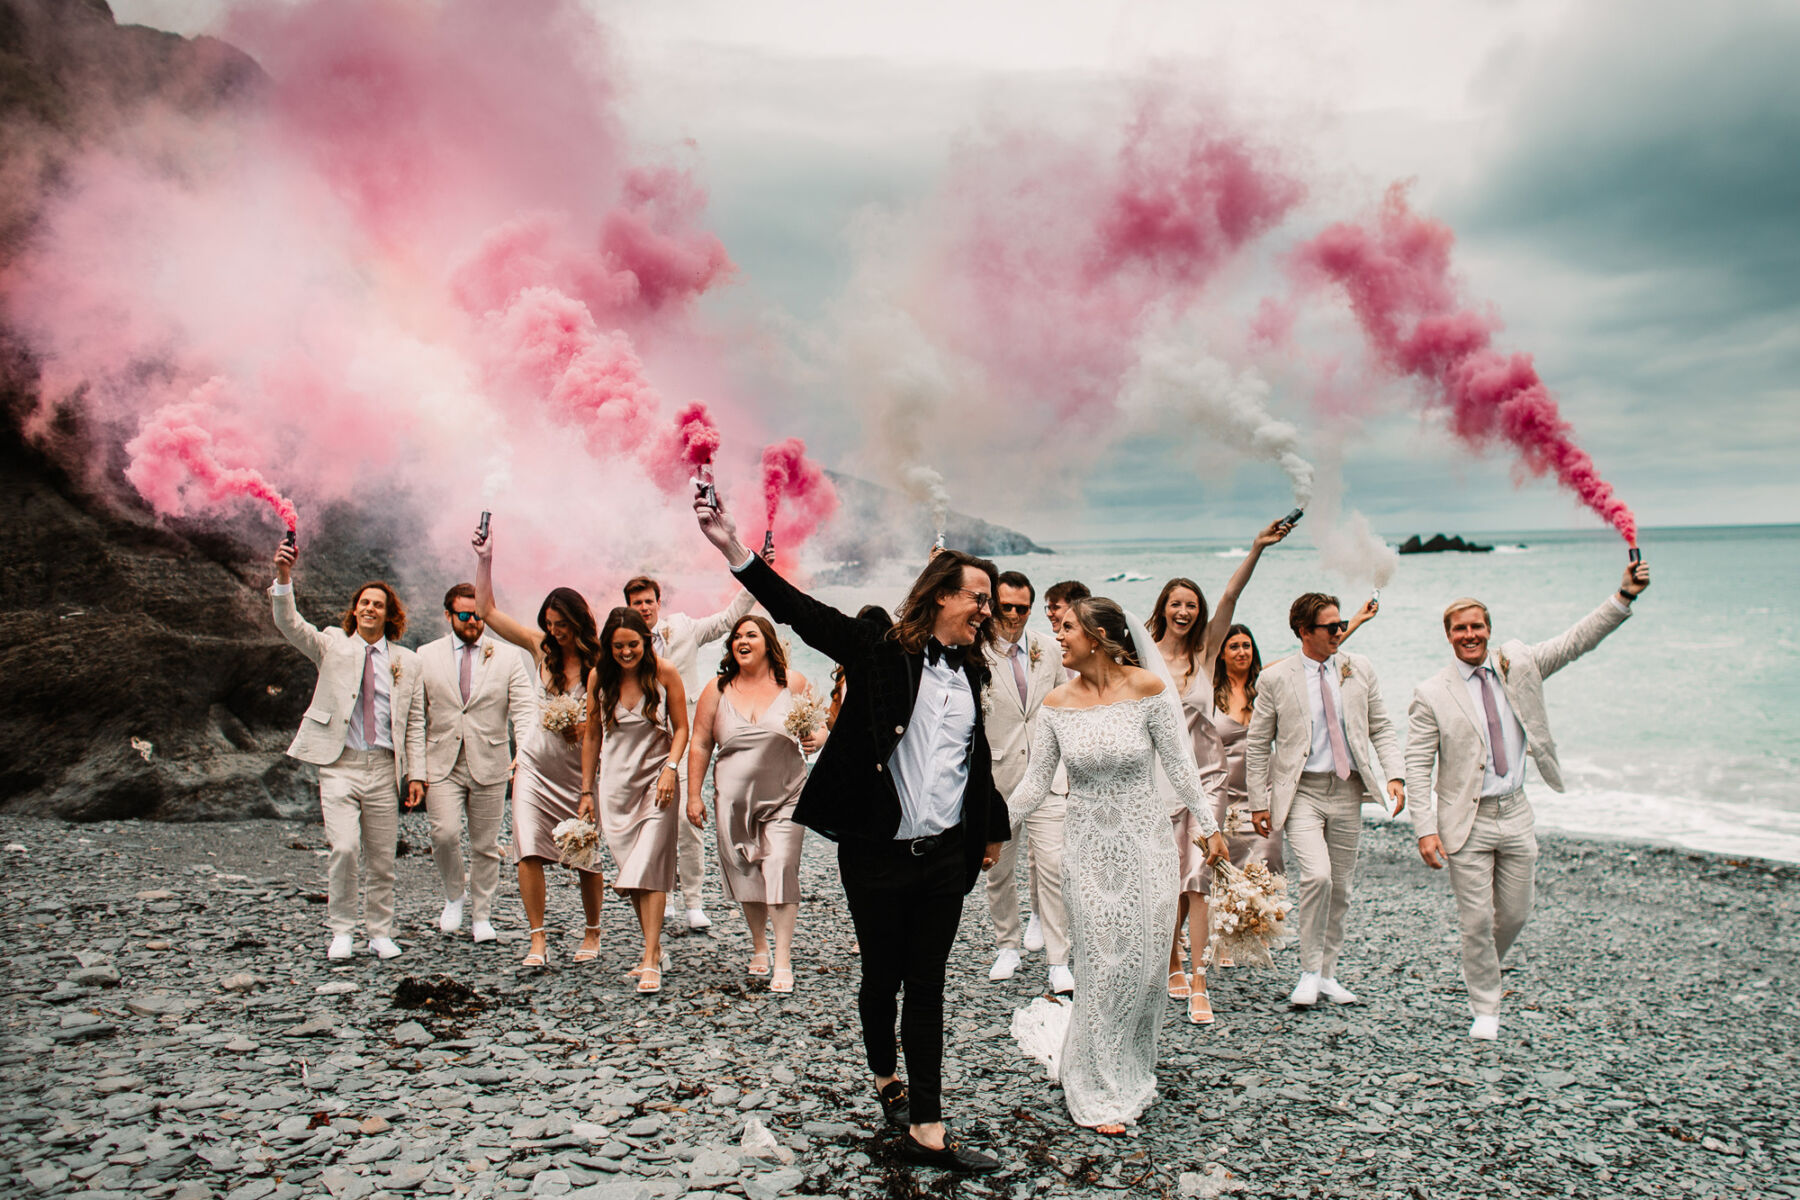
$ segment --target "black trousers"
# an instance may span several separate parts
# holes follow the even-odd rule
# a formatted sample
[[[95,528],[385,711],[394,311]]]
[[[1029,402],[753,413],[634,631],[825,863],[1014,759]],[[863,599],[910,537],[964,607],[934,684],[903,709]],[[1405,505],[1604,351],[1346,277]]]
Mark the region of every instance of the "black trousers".
[[[908,842],[846,839],[839,844],[840,873],[859,942],[862,965],[859,1007],[868,1066],[877,1076],[897,1075],[895,1024],[899,1017],[899,1035],[907,1065],[911,1120],[920,1125],[942,1120],[943,993],[947,961],[959,926],[966,889],[962,829],[958,825],[923,855],[914,855]],[[903,1012],[896,1001],[903,987],[905,995]]]

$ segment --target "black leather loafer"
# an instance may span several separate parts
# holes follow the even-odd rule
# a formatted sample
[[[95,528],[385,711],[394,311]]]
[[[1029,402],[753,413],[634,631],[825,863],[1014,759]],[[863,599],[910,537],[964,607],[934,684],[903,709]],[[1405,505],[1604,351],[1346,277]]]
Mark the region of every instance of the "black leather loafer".
[[[965,1147],[947,1137],[943,1149],[933,1149],[917,1141],[909,1132],[902,1138],[902,1154],[907,1161],[920,1165],[945,1169],[965,1173],[983,1173],[997,1170],[1000,1164],[997,1158]]]
[[[910,1108],[907,1090],[903,1081],[894,1080],[884,1088],[880,1089],[877,1094],[887,1122],[892,1128],[907,1129],[910,1125]]]

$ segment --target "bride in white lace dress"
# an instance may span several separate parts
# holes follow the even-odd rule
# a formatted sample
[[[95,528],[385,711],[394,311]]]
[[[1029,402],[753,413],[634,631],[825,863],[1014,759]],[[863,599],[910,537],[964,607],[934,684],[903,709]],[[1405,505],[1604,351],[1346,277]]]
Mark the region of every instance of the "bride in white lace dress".
[[[1152,661],[1161,659],[1149,642],[1133,639],[1133,623],[1110,599],[1082,599],[1063,614],[1056,634],[1067,666],[1079,674],[1046,697],[1027,775],[1008,802],[1014,826],[1047,796],[1058,761],[1067,767],[1069,791],[1065,835],[1064,878],[1076,985],[1072,1012],[1053,1066],[1075,1123],[1118,1134],[1154,1100],[1156,1048],[1165,1012],[1163,980],[1168,930],[1174,921],[1179,883],[1176,852],[1166,808],[1153,779],[1152,762],[1160,758],[1169,780],[1206,837],[1209,863],[1228,854],[1199,775],[1172,686],[1139,664],[1138,644]]]

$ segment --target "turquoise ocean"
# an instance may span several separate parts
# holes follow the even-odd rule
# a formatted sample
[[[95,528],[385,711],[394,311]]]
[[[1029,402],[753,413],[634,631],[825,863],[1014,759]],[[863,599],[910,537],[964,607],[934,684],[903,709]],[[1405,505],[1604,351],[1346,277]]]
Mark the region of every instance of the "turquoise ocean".
[[[1640,540],[1654,580],[1632,618],[1597,649],[1549,680],[1545,692],[1568,787],[1553,794],[1530,767],[1526,785],[1542,829],[1642,840],[1728,854],[1800,861],[1800,526],[1646,529]],[[1627,559],[1624,544],[1611,532],[1516,531],[1478,535],[1494,553],[1407,555],[1382,595],[1380,615],[1353,636],[1348,647],[1371,658],[1380,674],[1385,700],[1402,733],[1413,686],[1452,660],[1440,620],[1445,603],[1464,594],[1481,598],[1494,613],[1497,640],[1543,641],[1564,631],[1617,587]],[[1000,558],[999,567],[1024,571],[1040,594],[1031,625],[1047,631],[1040,596],[1053,581],[1075,578],[1146,617],[1163,582],[1174,575],[1193,578],[1214,601],[1248,545],[1245,540],[1153,540],[1056,544],[1056,554]],[[1235,616],[1253,629],[1265,663],[1297,649],[1285,623],[1288,604],[1298,593],[1316,588],[1342,596],[1346,617],[1368,596],[1322,570],[1303,523],[1289,541],[1266,552]],[[818,587],[817,596],[851,613],[867,602],[895,608],[914,572],[892,563],[861,585]],[[797,666],[817,681],[829,666],[805,646],[794,646]]]

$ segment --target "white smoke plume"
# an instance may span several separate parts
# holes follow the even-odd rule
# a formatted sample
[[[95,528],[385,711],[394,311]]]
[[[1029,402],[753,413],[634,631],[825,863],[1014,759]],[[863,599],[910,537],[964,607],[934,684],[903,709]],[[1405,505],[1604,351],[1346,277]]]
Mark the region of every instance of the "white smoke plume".
[[[1314,522],[1312,529],[1324,566],[1356,583],[1384,589],[1398,568],[1398,553],[1372,530],[1363,513],[1342,508],[1342,484],[1334,460],[1328,456],[1313,509],[1308,513]]]
[[[1296,506],[1304,508],[1311,504],[1314,487],[1314,466],[1298,452],[1300,432],[1293,424],[1273,416],[1268,409],[1270,385],[1254,368],[1237,369],[1208,353],[1201,344],[1165,338],[1147,340],[1120,394],[1119,409],[1130,424],[1146,432],[1161,432],[1184,438],[1205,437],[1246,454],[1275,463],[1290,479]]]
[[[935,533],[941,537],[946,529],[950,506],[950,497],[941,473],[927,466],[916,464],[906,467],[901,476],[909,496],[930,508]]]

